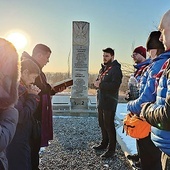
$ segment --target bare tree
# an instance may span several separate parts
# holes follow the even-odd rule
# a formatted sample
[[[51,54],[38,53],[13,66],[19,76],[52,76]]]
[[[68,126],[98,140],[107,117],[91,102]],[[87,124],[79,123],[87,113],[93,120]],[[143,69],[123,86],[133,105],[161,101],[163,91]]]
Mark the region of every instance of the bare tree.
[[[123,78],[122,83],[120,89],[122,91],[124,91],[128,89],[127,84],[130,74],[134,72],[134,67],[132,65],[125,63],[121,63],[121,66],[123,74]],[[64,73],[59,72],[53,73],[47,72],[45,73],[47,78],[47,79],[50,84],[54,84],[55,83],[63,80],[68,79],[68,72]],[[88,87],[92,89],[94,88],[93,83],[96,79],[98,75],[97,73],[95,74],[89,74],[88,81]],[[69,79],[71,76],[72,75],[69,75]]]

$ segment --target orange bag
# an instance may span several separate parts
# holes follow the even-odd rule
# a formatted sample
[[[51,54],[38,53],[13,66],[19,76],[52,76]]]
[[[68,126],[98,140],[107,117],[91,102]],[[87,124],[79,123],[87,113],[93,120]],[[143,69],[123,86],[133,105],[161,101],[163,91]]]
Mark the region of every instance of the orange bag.
[[[128,114],[127,114],[123,121],[123,132],[126,131],[126,134],[132,137],[133,138],[140,139],[144,138],[148,136],[151,130],[151,125],[145,120],[134,114],[130,113]]]

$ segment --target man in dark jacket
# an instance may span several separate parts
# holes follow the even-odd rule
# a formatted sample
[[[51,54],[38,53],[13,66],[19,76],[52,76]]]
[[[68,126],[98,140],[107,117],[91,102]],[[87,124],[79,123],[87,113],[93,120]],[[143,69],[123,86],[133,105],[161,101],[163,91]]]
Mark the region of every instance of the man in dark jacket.
[[[118,94],[120,85],[122,81],[122,77],[121,65],[116,61],[118,60],[114,60],[114,50],[110,48],[107,48],[103,50],[103,58],[104,64],[102,64],[102,67],[99,72],[98,79],[94,82],[94,86],[98,89],[97,93],[98,109],[98,116],[99,126],[101,127],[102,137],[102,141],[100,145],[98,146],[94,146],[93,149],[98,150],[102,150],[107,148],[108,146],[108,150],[100,157],[107,158],[112,157],[115,151],[116,143],[116,132],[114,122],[115,114],[117,106],[118,100]]]

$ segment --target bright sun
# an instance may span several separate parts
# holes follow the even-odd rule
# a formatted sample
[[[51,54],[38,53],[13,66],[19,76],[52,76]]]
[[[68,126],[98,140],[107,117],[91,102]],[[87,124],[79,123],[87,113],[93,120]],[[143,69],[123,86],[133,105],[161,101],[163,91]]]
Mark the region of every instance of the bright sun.
[[[24,35],[24,34],[17,32],[13,32],[9,34],[8,34],[6,39],[12,43],[13,43],[13,44],[16,48],[17,50],[21,50],[22,49],[26,46],[28,42],[25,36]]]

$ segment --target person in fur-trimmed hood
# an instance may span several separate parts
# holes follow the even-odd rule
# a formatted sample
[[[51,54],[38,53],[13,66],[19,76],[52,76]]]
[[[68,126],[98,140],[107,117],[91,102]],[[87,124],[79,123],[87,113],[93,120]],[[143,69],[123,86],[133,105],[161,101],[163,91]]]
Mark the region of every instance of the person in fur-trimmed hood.
[[[7,170],[8,168],[8,162],[6,158],[5,152],[6,148],[8,145],[12,140],[15,133],[16,127],[18,120],[18,111],[14,108],[14,104],[15,104],[18,98],[18,55],[15,48],[11,43],[4,39],[0,38],[0,169]]]

